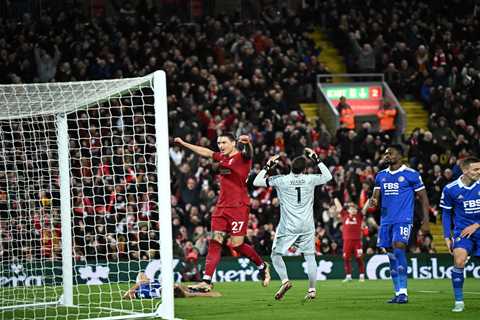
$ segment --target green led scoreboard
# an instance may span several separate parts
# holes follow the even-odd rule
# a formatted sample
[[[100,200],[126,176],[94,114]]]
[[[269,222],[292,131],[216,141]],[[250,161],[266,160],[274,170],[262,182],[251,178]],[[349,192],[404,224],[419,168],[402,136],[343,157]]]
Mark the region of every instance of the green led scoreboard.
[[[351,106],[356,115],[369,115],[376,114],[377,111],[383,98],[382,86],[380,84],[376,85],[372,85],[358,84],[360,85],[350,84],[347,86],[330,85],[324,84],[322,88],[326,97],[332,106],[337,106],[341,97],[343,96],[347,99],[347,103]]]

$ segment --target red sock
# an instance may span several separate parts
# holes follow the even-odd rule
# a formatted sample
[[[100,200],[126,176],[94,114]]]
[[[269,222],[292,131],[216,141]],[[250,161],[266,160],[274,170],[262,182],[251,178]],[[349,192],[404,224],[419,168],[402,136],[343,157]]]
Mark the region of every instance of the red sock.
[[[352,272],[352,268],[351,259],[349,258],[344,258],[344,268],[345,272],[348,276],[349,273],[351,276]]]
[[[208,251],[206,259],[204,275],[209,277],[211,279],[216,268],[221,258],[221,254],[222,246],[219,242],[214,240],[210,240],[209,243]]]
[[[365,272],[365,264],[363,258],[364,257],[360,257],[356,258],[356,260],[358,265],[359,271],[360,274],[364,274]]]
[[[258,266],[262,265],[264,261],[263,260],[257,253],[253,248],[253,247],[245,243],[243,243],[239,246],[233,248],[243,256],[247,257],[248,258],[252,261]]]

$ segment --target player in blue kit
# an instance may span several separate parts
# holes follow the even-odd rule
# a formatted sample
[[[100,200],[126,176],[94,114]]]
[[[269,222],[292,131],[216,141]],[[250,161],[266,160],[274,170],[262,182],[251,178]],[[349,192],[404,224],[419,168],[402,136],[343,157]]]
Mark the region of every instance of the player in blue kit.
[[[137,276],[137,280],[135,284],[128,290],[124,293],[123,298],[126,299],[154,299],[161,298],[161,286],[160,282],[153,280],[153,281],[148,278],[145,273],[141,272]],[[205,297],[219,297],[222,295],[220,293],[215,291],[203,292],[194,292],[190,290],[186,287],[179,284],[175,284],[174,289],[174,297],[177,298]]]
[[[406,253],[406,248],[409,241],[413,222],[415,196],[418,194],[422,207],[424,215],[422,226],[422,230],[428,230],[428,213],[429,205],[426,191],[419,172],[405,166],[402,162],[403,148],[399,145],[393,145],[386,149],[384,160],[388,168],[377,173],[375,180],[375,185],[372,197],[370,200],[370,207],[377,207],[380,203],[381,221],[377,245],[383,252],[388,253],[391,275],[394,286],[395,296],[387,302],[403,304],[408,302],[407,281],[407,273],[408,267]]]
[[[444,187],[440,203],[440,206],[443,210],[442,220],[444,236],[446,244],[451,253],[453,249],[454,265],[451,275],[455,301],[453,312],[462,312],[464,308],[463,294],[464,272],[465,264],[469,255],[480,256],[480,159],[472,157],[463,160],[460,166],[463,172],[462,176]],[[453,211],[453,238],[451,237],[452,225],[452,209]]]

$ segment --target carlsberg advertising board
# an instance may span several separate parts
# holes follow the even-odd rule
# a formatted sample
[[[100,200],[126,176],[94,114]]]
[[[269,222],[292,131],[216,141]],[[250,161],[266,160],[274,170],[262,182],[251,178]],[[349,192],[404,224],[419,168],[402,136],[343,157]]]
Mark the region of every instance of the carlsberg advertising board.
[[[123,262],[85,263],[81,265],[76,264],[74,274],[76,278],[74,283],[92,285],[120,282],[133,282],[139,271],[145,272],[150,279],[160,279],[160,260],[153,260],[148,262],[139,262],[127,261]],[[0,287],[36,286],[47,285],[61,285],[62,273],[61,264],[56,263],[48,265],[42,263],[42,269],[36,268],[34,264],[18,263],[12,264],[0,263]],[[448,254],[440,254],[436,255],[410,255],[408,259],[409,263],[408,273],[410,278],[419,279],[443,279],[451,277],[452,261],[452,256]],[[246,258],[240,258],[224,257],[216,269],[213,280],[219,282],[244,281],[259,281],[257,267]],[[343,261],[340,256],[318,256],[317,261],[317,280],[340,279],[344,278]],[[366,257],[366,278],[372,280],[391,278],[387,255],[373,255]],[[302,257],[286,257],[285,262],[287,266],[290,279],[307,279],[306,268]],[[472,258],[465,267],[466,278],[480,278],[480,261]],[[174,275],[177,282],[182,281],[182,272],[184,265],[180,259],[174,259]],[[203,269],[204,259],[199,261],[200,269]],[[273,272],[273,278],[278,279],[277,273]],[[354,269],[354,274],[358,273]],[[48,274],[43,273],[47,270]]]

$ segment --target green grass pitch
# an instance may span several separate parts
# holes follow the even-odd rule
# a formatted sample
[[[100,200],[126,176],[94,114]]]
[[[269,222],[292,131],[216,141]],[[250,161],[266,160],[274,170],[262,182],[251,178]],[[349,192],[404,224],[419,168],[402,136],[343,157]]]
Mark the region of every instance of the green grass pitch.
[[[303,298],[306,292],[307,281],[293,281],[294,287],[290,290],[282,301],[274,301],[273,296],[280,283],[274,280],[269,288],[264,288],[257,282],[233,282],[216,284],[215,289],[224,295],[219,298],[203,298],[177,299],[175,303],[175,312],[177,317],[183,319],[233,319],[237,320],[276,319],[291,319],[295,320],[308,319],[347,319],[351,320],[372,319],[416,319],[421,320],[436,319],[478,319],[480,312],[480,281],[471,278],[465,281],[465,296],[466,310],[460,314],[455,314],[450,311],[453,305],[451,282],[447,280],[409,280],[409,305],[390,305],[385,302],[392,296],[391,281],[368,281],[361,283],[354,281],[345,284],[338,280],[323,281],[318,283],[317,299],[304,303]],[[78,289],[85,303],[90,296],[90,309],[84,308],[67,309],[63,308],[30,309],[13,312],[7,311],[0,312],[0,319],[8,319],[43,318],[46,311],[50,317],[56,315],[58,319],[78,319],[76,315],[90,311],[90,317],[111,316],[120,314],[105,309],[101,310],[96,307],[128,309],[147,312],[153,310],[158,301],[139,301],[129,302],[119,299],[125,285],[108,287],[110,286],[82,286]],[[4,291],[2,297],[6,296]]]

